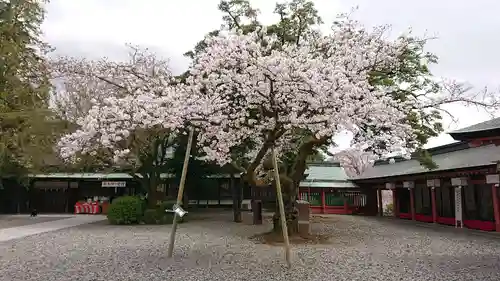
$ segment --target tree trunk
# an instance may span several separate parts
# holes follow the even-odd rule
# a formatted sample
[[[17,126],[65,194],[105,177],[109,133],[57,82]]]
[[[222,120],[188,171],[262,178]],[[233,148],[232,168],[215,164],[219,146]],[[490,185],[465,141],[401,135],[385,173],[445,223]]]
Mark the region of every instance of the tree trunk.
[[[236,184],[235,181],[234,176],[235,175],[231,174],[230,183],[232,192],[233,206],[233,221],[236,222],[242,222],[241,211],[241,192],[242,187],[240,184]]]
[[[296,198],[293,193],[287,192],[282,192],[286,220],[288,233],[289,236],[298,235],[298,210],[296,206]],[[276,204],[275,212],[273,216],[273,232],[282,233],[281,220],[278,201]]]
[[[153,175],[149,178],[148,193],[148,199],[147,197],[148,208],[153,209],[157,207],[158,200],[160,199],[160,195],[158,191],[157,190],[157,182]]]
[[[295,160],[291,177],[283,176],[282,189],[285,213],[288,229],[288,233],[290,236],[298,234],[298,210],[296,206],[296,200],[300,184],[300,183],[304,178],[304,174],[307,167],[307,158],[314,153],[314,148],[319,146],[325,144],[328,139],[326,136],[319,139],[315,138],[302,144],[299,149],[299,152]],[[282,233],[281,226],[279,208],[278,204],[277,204],[275,213],[273,217],[273,231]]]
[[[150,190],[148,194],[147,202],[148,204],[148,208],[152,209],[156,208],[157,204],[157,202],[158,198],[156,190]]]

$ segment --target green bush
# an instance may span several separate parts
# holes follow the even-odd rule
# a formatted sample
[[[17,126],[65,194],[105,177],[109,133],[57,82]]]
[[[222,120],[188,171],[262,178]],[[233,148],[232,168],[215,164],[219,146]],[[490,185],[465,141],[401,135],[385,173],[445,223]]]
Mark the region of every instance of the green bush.
[[[114,199],[109,208],[107,216],[108,220],[111,224],[117,224],[121,225],[136,224],[140,222],[142,218],[143,212],[143,204],[141,199],[137,197],[133,196],[125,196]]]
[[[142,210],[145,211],[148,207],[148,202],[146,198],[140,198],[142,205],[141,203],[142,207]]]
[[[172,214],[165,214],[159,219],[158,224],[172,224],[173,222],[174,215]],[[180,223],[184,222],[184,218],[178,218],[178,223]]]
[[[172,212],[167,212],[164,210],[171,210],[173,209],[173,205],[176,204],[176,200],[168,200],[164,201],[156,208],[158,223],[163,224],[171,224],[173,221],[174,213]],[[185,221],[185,217],[182,218],[178,217],[178,222],[181,223]],[[182,202],[180,205],[182,206]]]
[[[174,205],[176,204],[176,200],[169,200],[171,199],[164,201],[156,207],[157,211],[161,214],[166,214],[165,210],[172,210]],[[182,206],[182,202],[180,205]],[[172,214],[174,213],[169,213]]]
[[[143,216],[143,222],[146,224],[158,224],[161,217],[158,216],[158,211],[155,209],[146,209]]]

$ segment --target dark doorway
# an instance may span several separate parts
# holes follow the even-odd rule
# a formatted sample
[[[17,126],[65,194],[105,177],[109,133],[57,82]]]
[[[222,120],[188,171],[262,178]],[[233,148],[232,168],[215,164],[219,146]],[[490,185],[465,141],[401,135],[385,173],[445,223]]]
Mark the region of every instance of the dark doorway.
[[[426,215],[427,216],[431,216],[432,214],[431,193],[431,191],[429,187],[427,187],[426,183],[417,183],[415,186],[414,192],[415,198],[414,196],[415,202],[415,212],[418,214]]]
[[[492,198],[493,194],[490,185],[482,184],[475,184],[463,188],[463,201],[464,219],[466,220],[495,221],[494,216],[493,202]]]
[[[396,193],[396,194],[398,201],[399,209],[399,213],[410,213],[410,191],[406,188],[399,188]]]
[[[452,187],[450,182],[443,182],[443,186],[436,188],[436,201],[437,213],[439,217],[451,218],[455,218],[455,196],[454,187]]]

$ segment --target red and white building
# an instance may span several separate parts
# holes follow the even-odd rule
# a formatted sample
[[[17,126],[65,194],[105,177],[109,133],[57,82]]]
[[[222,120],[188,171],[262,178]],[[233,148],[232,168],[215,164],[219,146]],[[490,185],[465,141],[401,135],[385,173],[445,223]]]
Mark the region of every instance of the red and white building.
[[[394,216],[404,219],[443,224],[482,230],[500,232],[500,193],[499,189],[500,157],[500,117],[449,133],[458,142],[429,149],[433,159],[438,167],[433,170],[424,169],[416,159],[405,160],[397,159],[392,165],[387,161],[380,161],[361,175],[352,180],[368,194],[372,194],[376,190],[378,196],[369,198],[378,202],[370,205],[377,208],[377,213],[382,214],[381,190],[392,190],[394,211]]]

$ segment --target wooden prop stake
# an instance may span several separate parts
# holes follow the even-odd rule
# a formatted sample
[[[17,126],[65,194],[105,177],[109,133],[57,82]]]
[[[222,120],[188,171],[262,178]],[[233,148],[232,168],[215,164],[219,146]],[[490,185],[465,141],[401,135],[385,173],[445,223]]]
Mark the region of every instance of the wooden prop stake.
[[[276,191],[279,207],[281,224],[284,242],[285,254],[285,259],[287,264],[290,269],[291,267],[291,257],[289,240],[287,226],[285,213],[282,193],[281,189],[281,185],[279,175],[278,164],[275,150],[276,149],[272,148],[272,158],[274,174],[276,186]]]
[[[183,195],[187,172],[189,160],[191,152],[191,148],[193,140],[194,132],[193,128],[190,128],[188,141],[184,160],[182,172],[177,196],[177,200],[176,202],[179,207],[181,203]],[[171,258],[173,254],[173,250],[177,228],[177,224],[178,216],[175,212],[172,224],[172,229],[170,234],[170,238],[167,257]],[[183,207],[186,208],[186,206]]]

